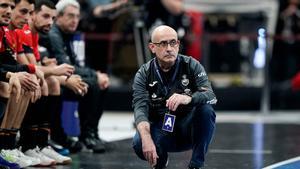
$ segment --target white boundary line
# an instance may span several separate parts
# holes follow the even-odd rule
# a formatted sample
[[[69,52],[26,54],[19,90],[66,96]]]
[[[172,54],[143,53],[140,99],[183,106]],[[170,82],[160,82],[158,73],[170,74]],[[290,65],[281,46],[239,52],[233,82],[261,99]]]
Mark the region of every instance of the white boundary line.
[[[288,160],[273,164],[274,165],[268,166],[262,169],[273,169],[280,166],[290,163],[297,161],[299,161],[300,160],[300,156],[293,158]]]
[[[272,151],[270,150],[258,150],[242,149],[213,149],[209,150],[209,153],[213,153],[228,154],[272,154]]]
[[[253,113],[229,113],[231,112],[225,113],[218,113],[217,111],[217,120],[216,118],[217,123],[256,123],[275,124],[300,124],[300,116],[299,112],[297,113],[292,113],[288,112],[284,113],[272,113],[265,115],[267,114]]]

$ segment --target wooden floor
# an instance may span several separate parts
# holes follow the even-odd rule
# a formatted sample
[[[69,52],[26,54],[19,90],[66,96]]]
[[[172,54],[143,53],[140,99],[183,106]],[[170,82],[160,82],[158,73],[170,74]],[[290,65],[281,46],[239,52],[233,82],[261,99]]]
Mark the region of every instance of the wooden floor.
[[[217,115],[217,127],[216,132],[208,153],[204,169],[260,169],[273,164],[296,157],[300,155],[300,112],[291,113],[285,112],[263,115],[256,112],[250,113],[238,112],[230,113],[221,113]],[[110,141],[114,148],[108,152],[101,154],[96,154],[89,152],[83,152],[71,155],[73,162],[71,166],[55,166],[50,168],[65,169],[149,169],[147,163],[139,159],[134,153],[131,147],[131,138],[134,132],[132,125],[132,114],[124,112],[107,112],[101,121],[100,131],[102,129],[101,137]],[[186,169],[191,155],[191,151],[181,153],[174,153],[170,154],[170,160],[168,168],[173,169]]]

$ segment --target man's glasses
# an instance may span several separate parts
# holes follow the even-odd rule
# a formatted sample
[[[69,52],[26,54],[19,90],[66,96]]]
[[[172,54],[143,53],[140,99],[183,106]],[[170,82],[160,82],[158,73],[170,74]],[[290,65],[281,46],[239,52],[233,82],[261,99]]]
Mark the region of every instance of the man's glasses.
[[[162,41],[157,43],[151,42],[154,44],[159,47],[165,48],[168,47],[169,44],[171,47],[177,47],[179,43],[179,41],[174,39],[173,39],[169,41]]]

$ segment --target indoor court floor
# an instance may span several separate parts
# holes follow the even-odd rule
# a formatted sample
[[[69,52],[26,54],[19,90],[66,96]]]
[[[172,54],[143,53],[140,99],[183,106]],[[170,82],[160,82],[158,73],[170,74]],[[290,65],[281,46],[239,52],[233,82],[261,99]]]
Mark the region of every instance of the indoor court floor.
[[[300,112],[274,112],[267,114],[261,114],[257,112],[217,112],[217,119],[216,130],[213,141],[208,152],[206,162],[204,169],[296,169],[300,169],[300,133]],[[66,166],[54,166],[49,168],[64,169],[150,169],[147,163],[139,159],[134,153],[131,147],[131,138],[135,131],[133,127],[133,115],[129,112],[105,112],[100,124],[101,138],[110,142],[111,150],[103,154],[94,154],[90,152],[84,151],[80,153],[71,155],[73,161],[72,165]],[[171,153],[168,169],[186,169],[191,155],[191,151],[179,153]],[[38,167],[29,167],[33,169]]]

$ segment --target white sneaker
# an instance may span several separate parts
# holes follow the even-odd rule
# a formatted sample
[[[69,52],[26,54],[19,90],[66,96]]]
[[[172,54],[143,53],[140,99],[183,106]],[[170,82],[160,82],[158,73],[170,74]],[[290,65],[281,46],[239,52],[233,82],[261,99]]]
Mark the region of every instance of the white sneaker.
[[[18,149],[11,150],[13,151],[19,156],[23,158],[31,161],[31,165],[29,166],[34,166],[40,164],[41,163],[40,159],[35,157],[31,157],[26,155],[21,151],[21,147]]]
[[[32,163],[32,161],[19,155],[15,150],[18,150],[16,149],[12,150],[1,150],[1,154],[5,157],[10,157],[10,159],[14,159],[13,160],[9,162],[13,162],[19,164],[20,167],[23,168],[30,166]]]
[[[51,166],[56,164],[55,160],[52,159],[46,156],[42,153],[41,153],[39,148],[37,146],[35,149],[31,149],[27,150],[24,154],[28,156],[38,158],[40,161],[39,166]]]
[[[64,156],[56,152],[52,147],[48,146],[46,147],[45,147],[41,150],[41,154],[42,153],[50,158],[55,160],[57,164],[69,164],[73,161],[72,160],[70,157]]]

